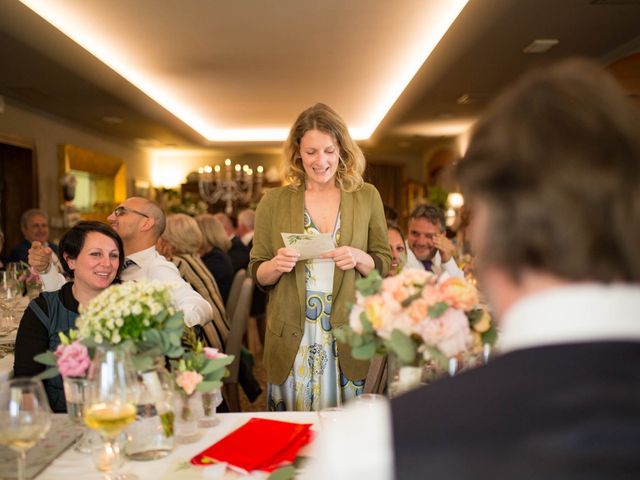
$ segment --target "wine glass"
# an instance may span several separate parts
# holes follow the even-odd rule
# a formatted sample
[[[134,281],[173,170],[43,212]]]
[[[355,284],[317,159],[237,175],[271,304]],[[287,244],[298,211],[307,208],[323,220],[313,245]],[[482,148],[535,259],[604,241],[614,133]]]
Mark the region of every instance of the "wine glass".
[[[118,480],[128,480],[138,478],[134,475],[115,473],[121,462],[120,445],[117,439],[122,430],[135,420],[139,390],[136,373],[128,354],[125,350],[106,347],[98,347],[89,371],[89,383],[85,398],[83,420],[88,427],[97,431],[102,437],[104,445],[96,457],[96,465],[99,470],[107,473],[106,478]]]
[[[0,436],[0,442],[18,453],[18,480],[25,480],[26,452],[36,444],[38,440],[44,437],[50,426],[50,409],[45,391],[40,381],[27,378],[16,378],[0,385]]]
[[[13,311],[22,296],[20,285],[15,275],[12,272],[4,271],[0,273],[0,306],[6,311],[8,319],[12,324],[14,323],[13,316]]]

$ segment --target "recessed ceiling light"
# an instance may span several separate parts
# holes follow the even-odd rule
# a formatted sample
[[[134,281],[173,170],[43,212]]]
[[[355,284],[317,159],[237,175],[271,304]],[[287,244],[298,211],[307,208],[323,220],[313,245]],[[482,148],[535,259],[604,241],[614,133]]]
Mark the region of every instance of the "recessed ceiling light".
[[[555,39],[537,39],[528,45],[523,49],[523,53],[531,53],[529,54],[538,53],[544,53],[548,51],[553,47],[559,43],[559,40]]]
[[[123,122],[122,118],[115,116],[104,116],[102,119],[105,123],[114,125],[116,124],[120,124]]]

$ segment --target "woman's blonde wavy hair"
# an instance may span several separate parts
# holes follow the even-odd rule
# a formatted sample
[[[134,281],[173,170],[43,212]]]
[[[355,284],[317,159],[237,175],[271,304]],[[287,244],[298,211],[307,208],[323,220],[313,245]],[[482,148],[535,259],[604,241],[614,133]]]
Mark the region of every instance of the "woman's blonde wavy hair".
[[[197,254],[203,242],[203,235],[195,219],[183,213],[177,213],[167,216],[166,223],[166,227],[160,238],[173,247],[173,254]]]
[[[284,173],[285,179],[296,189],[304,185],[306,176],[304,170],[300,153],[300,141],[307,131],[316,130],[332,136],[335,140],[339,148],[339,162],[336,174],[336,185],[342,190],[349,192],[357,191],[364,182],[362,177],[366,164],[364,155],[359,147],[349,134],[347,126],[343,120],[335,111],[325,104],[317,103],[300,114],[290,131],[284,147],[285,160]]]

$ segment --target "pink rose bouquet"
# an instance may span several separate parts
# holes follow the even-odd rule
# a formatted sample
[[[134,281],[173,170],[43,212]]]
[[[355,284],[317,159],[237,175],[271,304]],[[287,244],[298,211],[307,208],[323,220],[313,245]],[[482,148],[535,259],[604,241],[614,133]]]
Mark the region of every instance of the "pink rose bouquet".
[[[193,415],[189,401],[190,397],[197,391],[201,392],[204,412],[207,416],[213,407],[212,403],[213,393],[221,387],[223,378],[228,375],[227,366],[233,362],[234,356],[224,354],[215,348],[205,347],[201,341],[196,339],[191,330],[183,337],[188,346],[188,350],[181,359],[172,362],[172,369],[175,375],[175,382],[182,399],[179,413],[181,420],[190,420]]]
[[[91,361],[87,347],[77,340],[67,344],[62,343],[57,347],[54,353],[56,360],[57,366],[61,376],[66,377],[84,377],[90,365]]]
[[[227,366],[233,362],[234,356],[225,354],[219,351],[216,348],[204,347],[203,343],[199,340],[192,339],[186,336],[186,342],[191,344],[181,359],[172,362],[172,369],[175,374],[175,382],[185,395],[189,396],[193,394],[196,390],[202,392],[209,392],[222,387],[222,380],[228,373]]]
[[[200,374],[194,371],[190,370],[184,371],[178,371],[176,378],[176,384],[184,390],[185,394],[189,396],[193,394],[198,384],[202,382],[203,378]]]
[[[375,270],[368,277],[357,281],[356,301],[351,310],[348,325],[336,330],[336,338],[351,345],[353,357],[361,359],[370,359],[377,353],[384,354],[393,353],[402,365],[422,365],[426,360],[435,359],[445,368],[448,359],[473,350],[485,343],[493,343],[497,335],[489,314],[478,306],[479,296],[475,286],[463,279],[453,278],[445,274],[438,276],[424,270],[404,269],[400,274],[383,279]]]

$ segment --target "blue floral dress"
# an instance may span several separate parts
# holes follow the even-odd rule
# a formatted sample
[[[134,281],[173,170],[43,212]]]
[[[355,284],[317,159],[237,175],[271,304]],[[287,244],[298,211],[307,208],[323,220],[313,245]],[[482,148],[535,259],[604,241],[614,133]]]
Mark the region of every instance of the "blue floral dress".
[[[364,380],[352,381],[346,378],[339,370],[336,343],[332,332],[331,317],[333,280],[335,264],[332,259],[311,259],[306,261],[305,270],[306,292],[306,319],[303,337],[291,371],[285,382],[279,385],[268,384],[268,402],[269,410],[307,411],[316,411],[324,408],[338,406],[362,393]],[[320,234],[305,208],[304,217],[304,231],[308,234]],[[340,232],[340,217],[339,213],[333,233],[334,241],[338,243]]]

